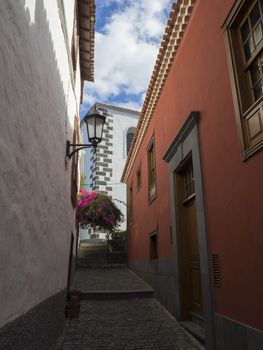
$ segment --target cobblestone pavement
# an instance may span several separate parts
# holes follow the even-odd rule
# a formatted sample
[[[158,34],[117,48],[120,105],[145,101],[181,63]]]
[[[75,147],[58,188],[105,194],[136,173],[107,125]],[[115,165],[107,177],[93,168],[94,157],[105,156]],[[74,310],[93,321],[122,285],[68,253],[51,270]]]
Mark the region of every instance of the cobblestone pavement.
[[[104,268],[90,269],[86,268],[78,269],[76,272],[72,289],[78,289],[84,291],[99,291],[130,290],[146,290],[151,288],[138,277],[130,270],[124,267],[122,268]]]
[[[81,301],[81,308],[79,318],[68,319],[66,325],[63,336],[59,339],[56,350],[197,350],[204,349],[199,343],[182,328],[179,324],[159,303],[155,298],[132,298],[134,299],[108,300],[85,300]],[[109,290],[145,289],[146,284],[138,278],[129,270],[125,268],[123,269],[89,269],[77,271],[74,287],[77,287],[96,290]]]
[[[194,350],[203,349],[196,340],[185,331],[181,327],[173,317],[158,303],[156,299],[138,299],[126,300],[104,301],[82,301],[80,318],[67,321],[63,342],[59,349],[68,350],[154,350]]]

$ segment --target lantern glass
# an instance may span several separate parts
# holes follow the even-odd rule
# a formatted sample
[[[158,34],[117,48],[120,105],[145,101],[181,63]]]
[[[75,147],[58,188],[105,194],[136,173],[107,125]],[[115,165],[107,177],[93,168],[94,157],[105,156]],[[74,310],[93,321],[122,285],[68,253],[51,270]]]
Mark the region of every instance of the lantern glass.
[[[87,118],[85,120],[87,127],[88,136],[89,140],[90,140],[95,138],[95,131],[96,121],[95,117],[91,116],[93,117]]]
[[[85,121],[87,126],[88,137],[90,142],[94,144],[101,142],[102,138],[103,128],[105,121],[106,117],[100,114],[90,114],[85,117]]]
[[[96,138],[99,139],[101,142],[102,136],[103,128],[105,120],[105,117],[102,118],[98,117],[96,119],[96,132],[95,130]]]

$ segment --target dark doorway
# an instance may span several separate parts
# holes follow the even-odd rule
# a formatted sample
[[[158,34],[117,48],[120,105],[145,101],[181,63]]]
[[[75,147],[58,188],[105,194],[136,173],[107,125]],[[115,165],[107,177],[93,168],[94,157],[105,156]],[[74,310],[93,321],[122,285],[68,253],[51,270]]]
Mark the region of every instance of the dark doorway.
[[[69,256],[68,272],[67,287],[67,297],[68,301],[70,299],[69,297],[71,281],[71,277],[72,273],[71,274],[72,268],[72,262],[73,250],[74,240],[74,236],[72,232],[71,235],[71,240]]]

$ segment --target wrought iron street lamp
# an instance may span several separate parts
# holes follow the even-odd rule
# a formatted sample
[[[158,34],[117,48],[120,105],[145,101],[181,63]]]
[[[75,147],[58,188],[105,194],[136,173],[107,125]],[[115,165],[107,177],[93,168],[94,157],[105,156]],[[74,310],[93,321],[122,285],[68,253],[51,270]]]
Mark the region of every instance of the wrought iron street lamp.
[[[105,115],[101,114],[97,111],[91,114],[87,114],[84,118],[85,124],[86,122],[88,138],[90,143],[88,144],[71,144],[69,140],[66,143],[66,156],[70,159],[74,153],[78,152],[79,150],[92,147],[96,149],[97,145],[101,142],[102,138],[103,131],[103,127],[106,119]],[[70,152],[70,147],[74,147],[73,148],[72,152]]]

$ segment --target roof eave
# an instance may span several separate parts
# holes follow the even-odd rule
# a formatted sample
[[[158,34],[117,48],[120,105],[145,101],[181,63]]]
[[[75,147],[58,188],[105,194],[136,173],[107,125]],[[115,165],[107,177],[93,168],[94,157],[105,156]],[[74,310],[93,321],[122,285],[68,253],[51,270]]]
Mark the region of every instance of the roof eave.
[[[94,57],[95,35],[95,10],[96,6],[95,4],[95,0],[78,0],[78,22],[79,44],[79,54],[80,64],[81,80],[85,80],[93,82],[94,80]]]
[[[133,141],[123,172],[121,179],[121,182],[128,183],[128,178],[130,173],[139,149],[147,130],[166,81],[178,50],[194,7],[195,0],[179,0],[174,1],[160,47],[147,91],[146,95],[140,115],[136,132]]]

